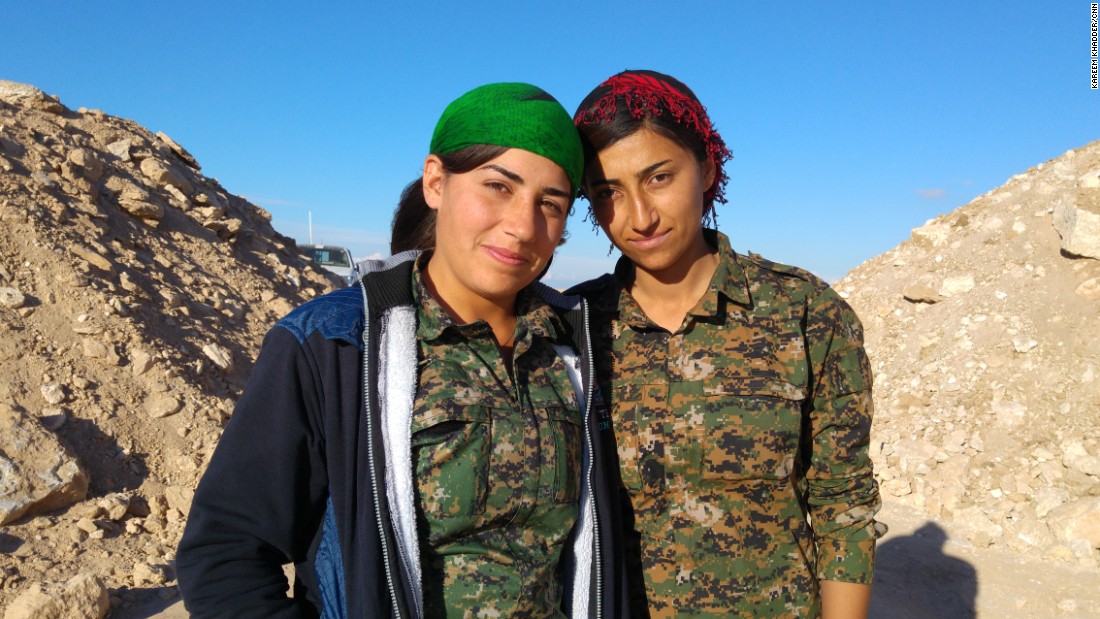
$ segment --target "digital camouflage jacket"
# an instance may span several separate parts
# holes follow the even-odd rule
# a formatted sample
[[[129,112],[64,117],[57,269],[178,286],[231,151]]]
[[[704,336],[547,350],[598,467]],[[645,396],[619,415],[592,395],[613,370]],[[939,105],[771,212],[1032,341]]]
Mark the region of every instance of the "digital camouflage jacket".
[[[554,310],[531,290],[522,291],[516,301],[517,318],[509,367],[487,322],[457,323],[431,294],[422,276],[423,256],[412,274],[417,311],[418,383],[411,420],[415,495],[423,519],[420,542],[425,617],[523,617],[533,619],[564,618],[559,560],[578,515],[583,437],[581,413],[566,361],[572,354],[565,324]]]
[[[626,513],[625,534],[636,574],[633,601],[634,616],[673,617],[816,617],[820,614],[819,579],[871,583],[875,540],[885,529],[873,519],[881,503],[867,451],[872,417],[871,372],[862,343],[862,328],[852,309],[820,279],[802,270],[733,252],[725,235],[705,231],[721,260],[708,290],[673,334],[651,322],[628,292],[634,268],[627,258],[619,261],[615,273],[576,287],[592,305],[598,381],[610,400]]]

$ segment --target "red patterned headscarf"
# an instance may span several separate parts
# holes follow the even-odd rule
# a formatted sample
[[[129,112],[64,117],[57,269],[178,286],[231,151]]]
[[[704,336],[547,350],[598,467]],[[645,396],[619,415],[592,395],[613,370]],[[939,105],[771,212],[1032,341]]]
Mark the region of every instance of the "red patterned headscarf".
[[[732,154],[713,125],[703,105],[687,86],[670,76],[648,70],[627,70],[613,76],[594,89],[580,105],[574,117],[574,123],[584,136],[584,127],[612,122],[624,109],[635,119],[668,116],[673,122],[686,128],[697,137],[705,150],[706,156],[715,166],[715,182],[704,195],[704,203],[713,218],[713,202],[725,203],[724,189],[728,179],[722,164],[732,158]]]

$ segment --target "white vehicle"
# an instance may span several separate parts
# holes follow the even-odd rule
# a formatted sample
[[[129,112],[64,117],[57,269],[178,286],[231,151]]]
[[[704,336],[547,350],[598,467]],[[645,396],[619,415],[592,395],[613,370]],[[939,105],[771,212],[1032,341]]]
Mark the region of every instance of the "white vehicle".
[[[349,285],[355,284],[359,277],[358,270],[349,250],[341,246],[321,245],[302,245],[302,250],[314,263],[322,268],[339,276]]]

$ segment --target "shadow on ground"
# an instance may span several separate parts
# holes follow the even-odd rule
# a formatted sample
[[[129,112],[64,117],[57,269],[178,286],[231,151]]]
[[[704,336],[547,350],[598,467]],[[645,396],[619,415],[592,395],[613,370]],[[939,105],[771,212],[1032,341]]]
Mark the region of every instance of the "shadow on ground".
[[[178,591],[175,586],[163,586],[161,587],[131,588],[125,587],[112,591],[112,596],[117,596],[123,600],[123,604],[111,609],[107,619],[141,619],[187,617],[186,612],[182,608]]]
[[[909,535],[893,538],[877,547],[875,564],[875,578],[869,619],[975,619],[978,588],[977,571],[969,562],[944,554],[944,546],[948,539],[946,531],[934,522],[928,522]]]

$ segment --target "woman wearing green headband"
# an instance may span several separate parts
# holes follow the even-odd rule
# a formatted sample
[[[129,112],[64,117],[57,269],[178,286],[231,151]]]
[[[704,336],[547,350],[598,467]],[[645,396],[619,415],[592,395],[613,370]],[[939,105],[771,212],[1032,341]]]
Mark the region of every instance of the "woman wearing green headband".
[[[608,435],[603,399],[593,391],[584,303],[537,283],[561,240],[584,160],[572,120],[558,102],[534,85],[507,83],[480,87],[450,103],[437,125],[421,177],[404,191],[394,233],[425,252],[406,252],[368,266],[360,284],[318,298],[292,312],[269,333],[254,371],[198,488],[176,562],[186,608],[196,617],[618,617],[621,611],[612,495],[603,468]],[[288,599],[282,564],[296,564],[293,597]],[[411,214],[411,228],[400,228],[401,214]]]

